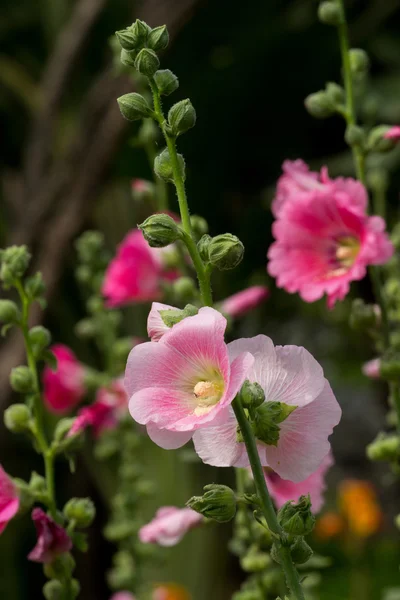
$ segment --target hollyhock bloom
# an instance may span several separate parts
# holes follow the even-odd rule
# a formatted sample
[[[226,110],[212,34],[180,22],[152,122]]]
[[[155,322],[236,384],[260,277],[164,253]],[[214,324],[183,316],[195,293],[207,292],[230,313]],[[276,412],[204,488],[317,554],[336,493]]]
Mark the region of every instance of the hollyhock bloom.
[[[140,529],[139,534],[140,541],[144,543],[153,543],[162,546],[172,546],[177,544],[189,530],[197,526],[204,520],[202,515],[190,508],[179,508],[171,506],[167,506],[159,509],[152,521]]]
[[[226,327],[226,319],[217,311],[208,307],[200,308],[198,315],[185,318],[168,331],[157,343],[149,342],[139,345],[132,349],[128,359],[125,378],[125,388],[130,399],[129,408],[131,415],[138,423],[146,425],[148,433],[152,440],[163,448],[172,449],[180,447],[192,437],[194,431],[213,422],[232,401],[241,387],[253,362],[253,358],[248,352],[238,353],[233,361],[229,360],[228,349],[224,341],[224,334]]]
[[[318,469],[303,481],[296,483],[283,479],[273,471],[265,470],[265,477],[269,491],[276,504],[277,508],[281,508],[287,501],[297,501],[300,496],[309,494],[311,498],[313,513],[318,513],[321,509],[323,505],[323,494],[326,488],[325,479],[326,473],[333,463],[332,453],[328,453]]]
[[[64,413],[73,409],[83,398],[85,394],[85,387],[84,383],[85,369],[77,359],[74,353],[66,346],[61,344],[57,344],[51,347],[51,350],[57,359],[57,367],[54,372],[49,366],[45,367],[43,373],[44,398],[46,405],[51,412],[58,413]]]
[[[372,379],[379,379],[380,377],[380,366],[381,362],[380,358],[376,358],[366,362],[362,367],[362,370],[363,374]]]
[[[70,538],[62,527],[56,523],[40,508],[34,508],[32,512],[32,518],[35,525],[37,536],[37,542],[35,546],[28,556],[28,559],[35,562],[46,563],[52,562],[58,555],[69,551],[72,547],[72,542]]]
[[[92,405],[82,408],[79,412],[68,434],[69,437],[78,433],[88,427],[92,427],[93,431],[95,437],[99,437],[103,431],[114,428],[118,423],[119,419],[127,412],[128,404],[127,396],[121,379],[117,379],[107,387],[100,388],[97,392],[95,401]]]
[[[328,439],[334,427],[340,421],[341,411],[328,382],[324,377],[322,368],[312,356],[303,348],[295,346],[274,346],[271,339],[263,335],[257,337],[237,340],[228,345],[230,359],[234,360],[237,356],[246,351],[251,353],[255,360],[247,375],[249,381],[259,383],[264,391],[266,401],[278,401],[296,407],[280,425],[279,439],[276,446],[258,442],[259,453],[262,465],[271,467],[281,478],[295,482],[302,482],[318,469],[331,448]],[[214,466],[227,466],[248,467],[249,462],[245,446],[237,437],[237,422],[232,408],[228,407],[219,423],[195,432],[193,438],[196,451],[203,461]]]
[[[227,298],[220,304],[220,311],[232,317],[239,317],[254,309],[255,308],[268,298],[269,294],[268,288],[264,286],[259,285],[257,286],[252,286],[233,295]]]
[[[0,535],[4,530],[8,523],[17,513],[19,509],[20,502],[16,486],[0,464]]]
[[[167,258],[170,248],[151,248],[145,240],[141,231],[136,229],[127,234],[119,246],[116,255],[109,265],[106,271],[102,289],[103,294],[106,298],[108,306],[113,307],[121,306],[131,302],[143,302],[155,300],[161,296],[161,281],[175,279],[177,275],[175,270],[168,269]]]
[[[389,140],[399,141],[400,139],[400,126],[393,126],[388,130],[384,136],[385,139],[391,139]]]
[[[268,253],[268,273],[277,279],[277,285],[290,293],[298,292],[304,301],[313,302],[326,294],[330,309],[337,300],[342,300],[349,291],[351,281],[362,279],[366,275],[366,266],[386,263],[395,251],[386,233],[384,220],[378,216],[367,217],[367,194],[363,185],[355,180],[342,178],[330,179],[325,167],[321,170],[321,174],[310,172],[302,161],[288,162],[283,164],[284,174],[278,183],[277,195],[271,207],[276,219],[273,225],[273,234],[276,241],[271,246]]]

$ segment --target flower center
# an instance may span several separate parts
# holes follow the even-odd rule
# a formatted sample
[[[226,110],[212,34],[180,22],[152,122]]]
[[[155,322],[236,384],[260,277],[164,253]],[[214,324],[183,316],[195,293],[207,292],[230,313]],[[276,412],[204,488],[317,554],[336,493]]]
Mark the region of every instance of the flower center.
[[[199,416],[205,414],[210,411],[212,407],[216,405],[222,397],[224,389],[224,385],[222,381],[198,381],[194,387],[193,393],[197,401],[197,404],[194,410],[194,415]]]
[[[360,248],[360,241],[356,238],[352,236],[346,236],[338,239],[336,249],[336,258],[339,263],[341,267],[350,268],[354,263],[358,255]]]

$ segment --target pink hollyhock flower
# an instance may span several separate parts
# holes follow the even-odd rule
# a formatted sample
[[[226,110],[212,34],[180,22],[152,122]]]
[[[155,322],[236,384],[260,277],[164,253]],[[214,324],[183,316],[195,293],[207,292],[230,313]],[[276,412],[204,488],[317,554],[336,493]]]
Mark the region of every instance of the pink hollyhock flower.
[[[280,424],[280,436],[276,446],[258,442],[259,453],[262,465],[271,467],[280,477],[295,482],[302,482],[312,474],[320,466],[330,449],[328,438],[334,427],[340,421],[341,411],[328,382],[324,377],[322,368],[305,348],[294,346],[274,346],[271,339],[263,335],[257,337],[237,340],[228,345],[230,359],[234,360],[237,356],[246,351],[251,353],[255,360],[247,375],[249,381],[259,383],[264,390],[266,401],[278,401],[297,408]],[[193,438],[196,451],[204,463],[222,467],[226,466],[248,467],[249,463],[245,444],[237,440],[237,422],[232,408],[228,407],[219,423],[195,432]]]
[[[153,520],[139,530],[139,538],[142,543],[153,543],[162,546],[174,546],[180,541],[189,530],[199,525],[203,520],[203,516],[190,508],[179,508],[171,506],[159,508]]]
[[[58,413],[64,413],[73,409],[83,398],[85,394],[85,387],[84,383],[85,369],[77,359],[74,353],[67,346],[60,344],[53,345],[51,350],[57,359],[57,367],[54,372],[49,366],[45,367],[43,373],[44,398],[46,405],[51,412]]]
[[[277,508],[279,508],[289,501],[297,501],[300,496],[310,494],[312,505],[312,511],[316,514],[321,510],[324,501],[323,494],[326,488],[325,479],[326,472],[333,464],[333,458],[330,451],[317,470],[313,473],[305,480],[297,483],[283,479],[276,473],[272,471],[265,471],[265,477],[269,491],[276,504]]]
[[[32,518],[34,522],[37,534],[37,542],[35,546],[28,556],[28,559],[35,562],[46,563],[52,562],[57,556],[71,550],[72,546],[72,541],[63,528],[59,525],[40,508],[34,508],[32,512]]]
[[[0,464],[0,535],[4,530],[8,523],[17,513],[19,509],[20,502],[16,486]]]
[[[93,431],[95,437],[99,437],[103,431],[114,428],[117,424],[120,418],[127,412],[128,404],[128,399],[121,379],[117,379],[107,387],[100,388],[97,392],[95,401],[92,405],[82,408],[79,412],[69,432],[67,437],[77,434],[88,427],[92,427]]]
[[[111,600],[136,600],[136,597],[131,593],[127,591],[121,591],[114,594],[113,595],[110,599]]]
[[[378,358],[376,358],[366,362],[362,367],[362,370],[363,374],[372,379],[379,379],[380,377],[380,368],[381,360]]]
[[[276,241],[271,246],[268,253],[268,273],[277,278],[277,285],[292,293],[298,292],[304,301],[312,302],[327,294],[329,308],[347,295],[351,281],[363,279],[367,266],[386,263],[395,251],[385,231],[385,221],[379,217],[368,217],[366,213],[367,203],[367,193],[362,184],[354,180],[341,178],[330,179],[324,167],[320,174],[309,172],[308,167],[301,161],[283,163],[284,174],[278,183],[277,195],[271,207],[276,219],[273,225],[273,234]]]
[[[220,304],[220,311],[232,317],[239,317],[255,308],[269,297],[269,288],[259,285],[257,286],[252,286],[227,298]]]
[[[175,307],[157,302],[153,302],[151,309],[148,316],[147,324],[147,328],[148,334],[152,341],[159,341],[163,335],[171,329],[164,323],[160,314],[160,311],[165,310],[179,310]]]
[[[227,320],[217,311],[208,307],[200,308],[198,315],[185,318],[168,331],[157,343],[149,342],[135,346],[129,355],[125,377],[125,388],[130,399],[129,408],[131,415],[138,423],[147,425],[148,434],[155,443],[164,448],[169,449],[180,447],[192,437],[194,431],[213,422],[231,402],[241,387],[253,362],[252,356],[247,352],[238,354],[233,361],[229,361],[228,350],[223,338]]]
[[[400,139],[400,126],[394,126],[390,128],[383,137],[386,139],[394,140],[395,141],[399,141]]]
[[[136,229],[127,234],[118,248],[116,256],[110,263],[106,271],[102,289],[103,294],[106,298],[108,306],[113,307],[121,306],[131,302],[144,302],[158,299],[161,295],[161,280],[170,280],[176,278],[177,273],[168,269],[166,258],[170,250],[163,248],[151,248],[145,240],[141,231]]]

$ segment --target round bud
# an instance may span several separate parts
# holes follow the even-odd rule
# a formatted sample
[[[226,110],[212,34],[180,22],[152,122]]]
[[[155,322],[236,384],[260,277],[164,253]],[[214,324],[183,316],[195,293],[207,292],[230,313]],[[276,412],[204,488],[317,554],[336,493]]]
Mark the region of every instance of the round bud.
[[[202,236],[197,245],[198,250],[203,261],[207,263],[209,263],[209,246],[212,239],[211,235],[206,234]]]
[[[7,429],[15,433],[20,433],[25,432],[30,430],[30,424],[32,415],[30,409],[25,404],[19,403],[10,406],[5,410],[4,415],[4,423]]]
[[[91,263],[97,260],[98,254],[103,248],[104,244],[104,236],[101,232],[93,230],[89,230],[84,233],[79,237],[75,243],[75,247],[78,254],[79,260],[84,263]]]
[[[154,171],[157,176],[165,181],[170,182],[174,182],[174,177],[172,164],[169,152],[167,148],[166,148],[157,156],[154,162]],[[178,164],[180,173],[178,174],[185,180],[185,162],[183,156],[180,154],[178,154]]]
[[[319,5],[318,12],[318,17],[321,22],[325,24],[334,26],[338,26],[342,23],[343,19],[343,14],[341,8],[339,4],[336,0],[328,0],[323,2]]]
[[[31,256],[26,246],[12,246],[0,251],[0,261],[1,265],[0,270],[0,278],[5,284],[10,285],[16,280],[21,279],[27,270]]]
[[[330,101],[336,106],[341,105],[345,102],[345,92],[342,86],[339,85],[334,82],[328,82],[326,86],[326,93]]]
[[[236,236],[229,233],[224,234],[212,238],[208,246],[208,251],[209,261],[212,265],[220,270],[229,270],[234,268],[242,261],[244,253],[244,247],[241,241]]]
[[[196,287],[195,283],[193,279],[189,277],[181,277],[174,281],[172,289],[173,293],[177,300],[179,304],[185,304],[191,302],[196,295]]]
[[[29,298],[36,299],[44,295],[45,290],[45,286],[41,272],[37,272],[36,274],[30,277],[25,280],[25,291]]]
[[[120,58],[121,63],[126,66],[131,67],[135,67],[135,60],[137,56],[138,52],[136,50],[132,50],[130,51],[122,49],[121,51]]]
[[[147,218],[138,228],[143,232],[144,237],[150,246],[157,248],[165,247],[182,238],[182,231],[175,221],[169,215],[163,214],[156,214]]]
[[[31,343],[33,347],[33,351],[36,358],[40,356],[41,352],[48,347],[51,341],[51,335],[48,329],[42,326],[35,326],[29,331],[28,336]]]
[[[148,47],[156,52],[163,50],[168,46],[169,40],[169,34],[166,25],[162,25],[151,30],[148,37],[147,42]]]
[[[204,487],[205,494],[199,497],[194,496],[185,504],[205,517],[222,523],[230,521],[235,517],[236,511],[236,498],[232,489],[227,486],[218,484],[211,484]]]
[[[208,233],[208,224],[206,220],[202,217],[198,215],[191,215],[190,218],[192,229],[195,235],[199,237],[199,238],[205,234]]]
[[[315,518],[311,511],[311,502],[309,496],[301,496],[297,504],[291,501],[285,503],[278,512],[278,520],[285,532],[291,535],[299,536],[308,535],[313,530],[315,523]]]
[[[362,127],[355,125],[350,125],[346,128],[345,135],[345,139],[346,143],[350,146],[364,146],[366,138],[365,133]]]
[[[397,144],[395,140],[385,137],[390,129],[390,127],[386,125],[382,125],[373,128],[369,133],[367,143],[367,147],[370,151],[384,153],[392,150]]]
[[[187,131],[195,125],[196,121],[196,112],[190,100],[186,99],[175,104],[170,110],[168,114],[168,122],[171,127],[173,135],[177,136]]]
[[[46,600],[64,600],[65,597],[64,590],[62,583],[59,580],[53,579],[46,582],[43,587],[43,595]]]
[[[151,109],[144,97],[137,93],[128,93],[118,98],[117,100],[122,116],[126,119],[130,121],[138,120],[144,118],[149,117],[152,113]]]
[[[19,311],[17,305],[13,302],[9,300],[1,299],[0,302],[0,321],[7,323],[16,323],[19,318]]]
[[[73,498],[68,501],[64,507],[63,512],[67,519],[75,522],[76,527],[81,528],[89,527],[94,520],[96,512],[94,504],[90,498]]]
[[[392,461],[397,460],[400,454],[400,438],[396,435],[391,435],[381,434],[373,442],[368,445],[366,450],[368,458],[373,461]]]
[[[290,547],[290,551],[292,559],[295,564],[302,564],[306,562],[310,559],[313,554],[313,552],[311,548],[304,539],[303,537],[298,537],[295,541]]]
[[[331,116],[335,113],[335,106],[331,99],[330,95],[324,91],[320,91],[309,95],[305,98],[305,106],[310,115],[316,118],[321,119],[327,118]]]
[[[137,49],[143,48],[147,41],[151,28],[143,21],[137,19],[133,25],[129,29],[131,33],[132,37],[134,41],[134,48]]]
[[[139,53],[135,61],[135,66],[138,71],[147,77],[151,77],[155,74],[159,67],[160,63],[156,53],[152,50],[147,48],[143,48]]]
[[[92,338],[96,333],[97,329],[95,324],[93,320],[89,318],[85,318],[76,323],[75,328],[75,332],[77,336],[86,339]]]
[[[177,77],[171,70],[165,69],[167,70],[158,70],[154,75],[154,79],[156,83],[159,93],[162,95],[168,96],[179,88],[179,82]]]
[[[368,72],[370,64],[369,58],[367,53],[362,49],[354,48],[349,51],[350,64],[353,75],[364,75]]]
[[[115,34],[122,49],[126,51],[136,50],[136,39],[131,29],[127,28],[122,30],[116,31]]]
[[[19,366],[12,369],[10,376],[10,383],[13,390],[20,393],[24,394],[28,394],[34,391],[34,379],[29,367],[25,366]]]
[[[246,379],[240,391],[240,398],[242,403],[244,407],[248,408],[257,407],[261,405],[265,400],[265,395],[264,391],[261,386],[257,382],[253,382],[253,383]]]

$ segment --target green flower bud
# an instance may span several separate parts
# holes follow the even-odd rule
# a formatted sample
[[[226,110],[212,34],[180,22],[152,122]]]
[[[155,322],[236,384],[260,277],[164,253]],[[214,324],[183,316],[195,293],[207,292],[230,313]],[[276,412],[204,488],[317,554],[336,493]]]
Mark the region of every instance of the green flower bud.
[[[148,77],[153,77],[160,65],[160,62],[156,53],[152,50],[147,48],[143,48],[139,53],[135,61],[135,66],[138,71],[144,75]]]
[[[255,550],[251,549],[240,561],[241,566],[244,571],[249,572],[258,572],[263,571],[271,564],[271,560],[268,554],[264,552],[262,552]]]
[[[345,92],[343,87],[334,82],[328,82],[326,86],[326,94],[333,105],[339,106],[344,104],[345,100]]]
[[[193,127],[196,122],[196,112],[190,100],[186,99],[179,102],[172,106],[168,114],[168,122],[171,127],[173,135],[177,136],[184,133]]]
[[[135,60],[137,56],[138,52],[136,50],[132,50],[130,51],[122,49],[120,55],[120,60],[123,65],[130,67],[135,67]]]
[[[158,70],[154,75],[154,79],[160,94],[165,96],[169,95],[178,89],[179,85],[179,81],[176,75],[170,70],[166,69],[167,70]]]
[[[146,101],[144,97],[137,93],[128,93],[118,98],[117,100],[122,116],[126,119],[130,121],[138,120],[144,118],[151,116],[152,112],[150,107]]]
[[[162,25],[164,26],[159,26],[151,30],[149,34],[147,42],[147,46],[151,49],[156,52],[163,50],[168,46],[169,42],[169,34],[166,25]]]
[[[245,408],[254,408],[258,407],[264,403],[265,399],[265,395],[264,391],[260,385],[256,382],[251,382],[248,380],[246,380],[243,385],[240,391],[240,398],[242,403]]]
[[[25,280],[25,291],[28,297],[32,300],[42,297],[45,291],[45,284],[41,272],[37,272],[36,274],[30,277]]]
[[[64,418],[59,420],[55,428],[54,433],[54,439],[57,443],[58,442],[62,441],[68,434],[75,420],[75,418]]]
[[[256,409],[254,417],[253,428],[256,438],[267,444],[276,446],[279,440],[280,432],[279,424],[283,422],[297,407],[288,405],[280,402],[264,402]]]
[[[179,304],[187,303],[194,300],[193,299],[196,295],[197,291],[195,283],[193,279],[189,277],[181,277],[173,282],[172,289],[174,296],[177,300]]]
[[[42,326],[36,326],[29,330],[28,336],[30,341],[32,345],[34,355],[37,359],[39,357],[44,349],[48,347],[51,341],[51,335],[49,330]]]
[[[43,595],[46,600],[64,600],[65,596],[63,584],[57,579],[53,579],[46,582],[43,587]]]
[[[368,55],[363,49],[354,48],[349,50],[350,64],[352,73],[357,76],[361,75],[365,75],[369,69],[370,63]]]
[[[146,43],[151,29],[144,21],[137,19],[133,25],[129,29],[133,37],[134,43],[134,48],[139,49],[143,47]]]
[[[31,492],[29,485],[24,480],[17,478],[13,478],[13,483],[16,485],[19,501],[18,515],[22,515],[30,510],[34,502],[34,498]]]
[[[4,423],[7,429],[15,433],[20,433],[25,432],[30,430],[30,427],[32,415],[30,410],[27,405],[20,403],[9,406],[4,413]]]
[[[390,129],[390,127],[386,125],[382,125],[373,128],[370,132],[367,141],[367,147],[369,151],[384,153],[392,150],[396,146],[397,142],[392,139],[386,139],[385,135]]]
[[[379,434],[375,440],[367,446],[366,452],[369,459],[373,461],[395,461],[400,455],[400,438],[396,435]]]
[[[210,243],[212,240],[211,236],[207,234],[206,234],[202,236],[197,245],[198,250],[203,261],[207,263],[209,262],[209,247]]]
[[[318,119],[323,119],[327,118],[331,116],[336,113],[336,107],[328,93],[324,91],[320,91],[309,95],[305,98],[305,106],[310,115]]]
[[[75,273],[75,275],[78,282],[85,284],[89,284],[91,282],[92,278],[92,273],[91,268],[86,265],[80,265],[76,268]]]
[[[12,369],[10,376],[10,383],[13,390],[20,393],[24,394],[28,394],[34,392],[34,379],[29,367],[25,366],[19,366]]]
[[[190,316],[195,316],[198,312],[198,308],[188,303],[183,310],[176,309],[164,310],[159,311],[161,317],[165,325],[170,328],[184,319]]]
[[[302,564],[306,562],[310,559],[313,554],[313,552],[311,548],[304,539],[303,537],[299,537],[290,547],[290,551],[292,559],[295,564]]]
[[[191,215],[190,220],[192,228],[194,234],[199,238],[208,232],[208,225],[206,220],[202,217],[198,215]]]
[[[318,11],[318,17],[321,22],[325,24],[335,26],[339,26],[343,21],[343,13],[341,7],[337,1],[333,0],[322,1],[319,6]]]
[[[20,316],[19,310],[15,302],[8,300],[0,299],[0,321],[9,324],[16,323]]]
[[[131,51],[136,49],[137,45],[137,40],[131,28],[127,28],[122,30],[116,31],[115,34],[122,49],[126,51]]]
[[[228,233],[213,237],[210,241],[208,247],[208,251],[209,261],[212,265],[220,270],[229,270],[234,268],[242,261],[244,253],[244,247],[241,241],[236,236]]]
[[[73,498],[68,501],[64,507],[63,512],[66,518],[70,521],[74,521],[77,528],[85,528],[90,526],[95,518],[96,510],[94,504],[90,498]]]
[[[345,135],[345,139],[346,143],[350,146],[364,146],[366,139],[365,132],[362,127],[355,125],[350,125],[346,128]]]
[[[47,490],[47,486],[46,481],[43,476],[40,475],[34,471],[33,470],[29,483],[29,488],[34,495],[40,494],[45,494]]]
[[[0,279],[7,285],[12,285],[14,281],[22,278],[27,270],[31,256],[26,246],[12,246],[0,251],[0,261],[1,265],[0,270]]]
[[[278,520],[285,532],[291,535],[299,536],[308,535],[313,530],[315,523],[315,518],[311,511],[311,503],[309,495],[307,496],[301,496],[297,504],[291,501],[285,503],[278,512]]]
[[[166,214],[156,214],[147,218],[142,224],[138,226],[143,233],[144,237],[150,246],[157,248],[165,247],[173,243],[182,238],[182,231],[173,218]]]
[[[232,489],[224,485],[214,484],[204,486],[205,495],[199,497],[195,496],[190,499],[186,504],[189,507],[206,517],[222,523],[227,522],[233,519],[236,513],[236,500],[235,495]]]
[[[381,378],[387,380],[392,381],[396,381],[400,376],[400,352],[388,350],[382,357],[380,365],[380,374]]]
[[[75,243],[75,247],[78,254],[79,261],[85,263],[89,264],[97,261],[99,253],[103,250],[104,244],[104,235],[100,231],[90,230],[82,234]]]
[[[380,309],[377,305],[367,304],[361,299],[355,299],[353,302],[350,317],[350,326],[355,330],[362,331],[378,327],[381,321],[381,316]]]
[[[173,170],[171,160],[168,149],[164,149],[156,158],[154,164],[154,171],[157,176],[165,181],[169,182],[173,182],[174,180]],[[183,156],[180,154],[178,154],[179,175],[185,180],[185,162]]]
[[[89,318],[86,318],[79,321],[75,326],[75,332],[78,337],[85,339],[92,338],[96,334],[97,330],[96,326],[93,320]]]

